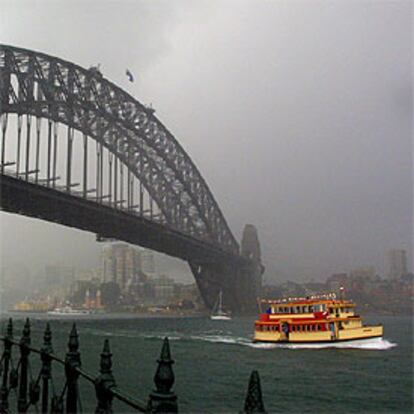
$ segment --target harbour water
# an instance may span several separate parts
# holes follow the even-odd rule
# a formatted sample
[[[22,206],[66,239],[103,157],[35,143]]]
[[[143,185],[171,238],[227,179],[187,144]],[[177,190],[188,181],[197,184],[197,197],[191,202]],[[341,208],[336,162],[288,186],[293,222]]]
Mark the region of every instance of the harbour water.
[[[356,345],[344,344],[334,347],[279,346],[250,343],[254,317],[235,318],[230,321],[212,321],[206,317],[191,318],[159,317],[146,318],[129,315],[98,315],[76,318],[79,335],[83,369],[97,374],[99,363],[99,357],[104,339],[109,339],[113,356],[113,372],[118,386],[132,395],[145,400],[153,387],[153,379],[163,337],[170,338],[176,380],[174,388],[178,396],[180,412],[202,413],[238,412],[242,409],[250,373],[255,368],[260,374],[265,406],[268,412],[301,413],[320,413],[325,412],[348,413],[387,413],[391,412],[411,413],[413,409],[413,376],[412,319],[407,316],[373,316],[363,318],[366,323],[384,323],[384,340],[374,340],[369,344]],[[63,356],[66,351],[67,338],[74,319],[67,317],[63,319],[34,314],[30,316],[32,323],[32,345],[40,348],[46,320],[50,321],[53,334],[53,343],[56,355]],[[80,387],[84,412],[93,411],[94,390],[88,383]],[[14,315],[17,336],[21,332],[24,315]],[[125,407],[120,403],[115,405],[115,412],[125,412]],[[2,326],[8,315],[3,315]]]

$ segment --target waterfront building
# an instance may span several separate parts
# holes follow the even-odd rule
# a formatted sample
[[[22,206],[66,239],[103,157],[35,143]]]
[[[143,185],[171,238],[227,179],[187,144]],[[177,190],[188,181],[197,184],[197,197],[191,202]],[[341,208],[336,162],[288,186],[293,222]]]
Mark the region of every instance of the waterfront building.
[[[396,280],[400,279],[408,273],[407,266],[407,258],[406,251],[402,249],[391,249],[388,253],[389,272],[388,275],[390,280]]]
[[[155,275],[155,268],[154,253],[150,250],[142,250],[141,255],[141,266],[142,270],[146,275],[153,276]]]
[[[131,282],[134,278],[139,277],[141,270],[141,253],[139,249],[133,246],[131,246],[125,243],[112,243],[104,246],[102,254],[103,268],[103,279],[104,283],[110,282],[114,282],[118,284],[122,292],[126,291]]]
[[[94,296],[91,296],[90,290],[88,288],[85,293],[85,300],[83,306],[84,308],[98,310],[103,308],[101,300],[101,293],[100,289],[96,289]]]
[[[154,291],[155,300],[157,301],[157,304],[164,304],[174,297],[175,289],[175,284],[174,280],[164,275],[160,275],[159,277],[152,280]]]
[[[352,279],[357,279],[374,280],[376,277],[376,270],[374,266],[363,266],[365,267],[360,267],[353,269],[350,273],[351,280]]]

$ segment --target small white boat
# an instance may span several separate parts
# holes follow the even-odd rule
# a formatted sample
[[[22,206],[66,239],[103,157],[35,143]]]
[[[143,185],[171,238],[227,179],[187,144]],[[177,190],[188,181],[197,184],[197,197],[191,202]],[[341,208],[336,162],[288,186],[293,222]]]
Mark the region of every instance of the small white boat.
[[[47,312],[48,315],[61,316],[75,316],[88,315],[92,313],[90,310],[84,309],[73,309],[73,308],[69,306],[66,306],[62,307],[58,307],[52,310]]]
[[[217,301],[213,309],[209,319],[213,320],[232,320],[231,315],[230,313],[223,310],[222,292],[221,289]]]

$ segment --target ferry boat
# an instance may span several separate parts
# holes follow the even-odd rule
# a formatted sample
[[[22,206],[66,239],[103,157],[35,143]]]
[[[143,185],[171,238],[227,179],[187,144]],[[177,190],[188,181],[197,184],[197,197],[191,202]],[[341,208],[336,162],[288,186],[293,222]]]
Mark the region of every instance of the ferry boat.
[[[48,315],[61,316],[78,316],[89,315],[92,313],[91,310],[83,309],[74,309],[70,306],[66,306],[54,308],[53,310],[47,312]]]
[[[265,313],[261,313],[259,319],[255,323],[254,342],[275,343],[279,342],[288,343],[327,343],[370,339],[383,337],[383,325],[364,326],[361,317],[355,313],[355,305],[351,300],[337,299],[335,293],[327,296],[287,300],[265,301],[266,309]]]

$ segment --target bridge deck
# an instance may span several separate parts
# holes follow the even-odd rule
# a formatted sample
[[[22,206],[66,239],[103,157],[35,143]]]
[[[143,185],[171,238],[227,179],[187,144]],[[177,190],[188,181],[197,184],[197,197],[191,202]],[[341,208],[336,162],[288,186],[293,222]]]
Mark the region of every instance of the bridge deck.
[[[105,237],[120,240],[164,253],[187,261],[191,259],[200,263],[208,263],[226,260],[227,261],[242,262],[246,260],[240,256],[233,255],[205,242],[193,238],[143,217],[89,200],[72,195],[62,191],[29,182],[22,179],[3,174],[0,178],[0,206],[1,210],[33,217],[92,232]]]

